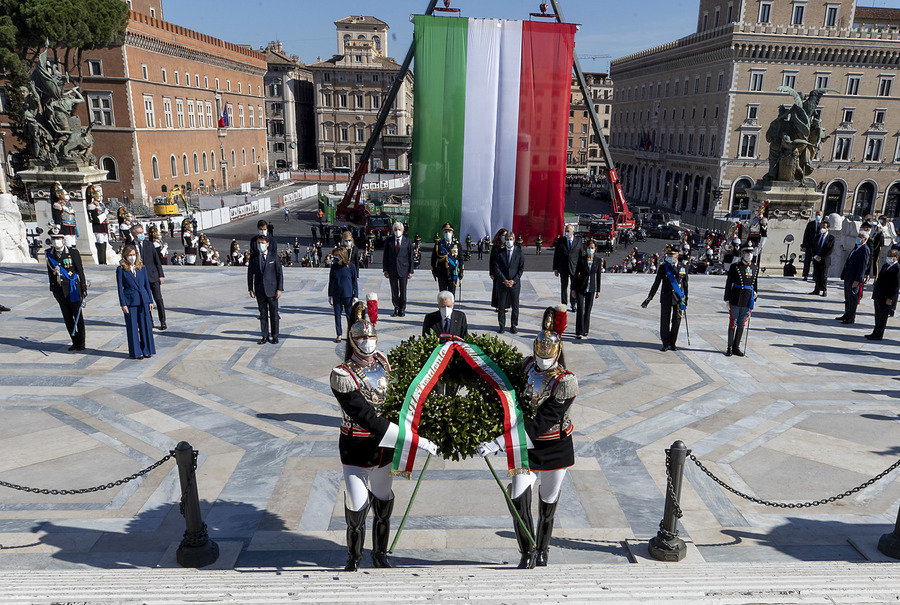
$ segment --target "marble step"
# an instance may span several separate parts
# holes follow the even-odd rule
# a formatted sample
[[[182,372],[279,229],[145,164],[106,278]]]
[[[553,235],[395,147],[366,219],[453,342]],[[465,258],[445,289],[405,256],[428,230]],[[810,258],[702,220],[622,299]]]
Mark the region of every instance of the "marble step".
[[[406,603],[429,602],[540,603],[569,602],[742,604],[746,603],[793,604],[821,603],[825,604],[896,603],[900,597],[900,563],[738,563],[605,565],[559,565],[524,571],[486,566],[442,566],[380,570],[366,569],[353,574],[327,569],[304,568],[292,569],[252,568],[224,571],[182,570],[113,570],[93,569],[5,572],[0,591],[0,603],[77,603],[81,605],[215,603]]]

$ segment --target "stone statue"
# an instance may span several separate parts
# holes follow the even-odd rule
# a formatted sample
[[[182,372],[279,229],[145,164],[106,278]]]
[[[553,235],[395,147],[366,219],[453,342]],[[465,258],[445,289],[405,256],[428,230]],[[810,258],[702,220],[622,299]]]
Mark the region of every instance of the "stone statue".
[[[778,86],[777,90],[791,94],[794,99],[794,104],[780,109],[778,116],[770,125],[766,133],[766,140],[770,143],[769,157],[769,170],[762,180],[769,182],[774,181],[801,182],[813,172],[812,162],[822,144],[829,136],[823,134],[820,121],[816,116],[816,110],[821,97],[827,92],[839,92],[833,89],[820,88],[803,95],[786,86]]]
[[[69,75],[62,73],[58,65],[47,56],[49,48],[45,46],[31,75],[30,86],[22,89],[25,98],[24,109],[24,126],[26,143],[35,163],[55,167],[61,164],[92,165],[96,163],[96,157],[92,154],[93,138],[91,132],[93,124],[84,127],[75,112],[76,105],[84,102],[84,98],[77,86],[66,88],[70,81]]]

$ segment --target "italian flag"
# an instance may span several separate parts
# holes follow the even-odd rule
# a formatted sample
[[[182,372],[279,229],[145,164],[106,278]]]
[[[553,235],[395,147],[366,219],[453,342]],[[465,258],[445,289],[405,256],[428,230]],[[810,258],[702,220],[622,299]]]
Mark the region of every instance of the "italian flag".
[[[457,235],[476,238],[493,235],[500,228],[510,229],[530,243],[539,234],[550,240],[563,229],[565,176],[575,25],[544,22],[489,19],[468,19],[417,15],[413,18],[415,29],[415,123],[413,138],[410,229],[428,240],[446,221],[458,227]]]

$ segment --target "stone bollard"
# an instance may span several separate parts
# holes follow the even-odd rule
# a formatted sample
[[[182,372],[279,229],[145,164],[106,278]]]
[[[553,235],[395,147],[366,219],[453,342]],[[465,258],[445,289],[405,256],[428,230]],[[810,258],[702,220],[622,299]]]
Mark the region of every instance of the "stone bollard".
[[[207,528],[201,517],[195,470],[196,452],[189,443],[182,441],[176,447],[174,451],[176,461],[178,468],[182,494],[181,503],[181,512],[185,519],[186,529],[182,540],[177,550],[176,559],[179,564],[184,567],[199,568],[212,564],[218,559],[219,553],[218,545],[208,537]]]
[[[898,514],[893,532],[882,535],[878,544],[878,550],[885,555],[896,559],[900,559],[900,509],[898,509]]]
[[[679,504],[680,500],[684,465],[690,451],[682,441],[678,440],[673,443],[670,449],[666,449],[667,459],[667,486],[664,513],[658,533],[649,543],[649,554],[657,560],[667,562],[677,562],[683,560],[688,552],[685,542],[678,537],[677,522],[682,515]]]

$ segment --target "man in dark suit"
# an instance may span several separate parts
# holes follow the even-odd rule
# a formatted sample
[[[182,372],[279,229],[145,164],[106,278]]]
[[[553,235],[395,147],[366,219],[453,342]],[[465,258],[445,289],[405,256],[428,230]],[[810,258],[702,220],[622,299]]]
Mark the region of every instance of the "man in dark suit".
[[[426,314],[422,328],[422,337],[430,331],[440,334],[451,334],[464,339],[468,333],[466,316],[462,311],[454,310],[454,295],[448,291],[442,291],[437,295],[438,311]]]
[[[404,317],[407,301],[407,283],[414,273],[413,248],[411,240],[404,236],[403,224],[398,221],[393,223],[393,237],[387,239],[384,244],[383,265],[384,276],[389,279],[394,310],[391,316]]]
[[[882,340],[888,317],[893,315],[896,308],[898,294],[900,294],[900,265],[897,261],[900,256],[900,251],[893,249],[888,252],[886,262],[878,273],[873,288],[873,296],[875,316],[875,326],[871,334],[864,335],[868,340]]]
[[[278,343],[279,322],[278,309],[278,302],[283,290],[283,269],[274,248],[268,248],[268,237],[260,234],[257,238],[258,254],[248,262],[248,287],[251,298],[256,298],[260,314],[261,338],[257,344],[263,344],[269,341],[274,344]]]
[[[258,231],[256,235],[251,238],[249,246],[250,256],[250,260],[253,261],[260,262],[257,257],[259,253],[258,240],[261,236],[266,236],[268,245],[267,248],[277,256],[277,239],[269,233],[267,220],[261,219],[257,223],[257,227]]]
[[[579,260],[584,253],[582,239],[575,236],[575,231],[572,225],[565,226],[563,237],[558,237],[554,247],[553,269],[555,275],[561,278],[561,303],[574,307],[574,299],[570,292],[570,280],[575,274]]]
[[[827,296],[827,276],[831,261],[831,256],[834,245],[834,238],[829,232],[830,226],[829,221],[823,220],[818,234],[808,249],[807,255],[812,254],[814,284],[815,285],[811,295]]]
[[[844,314],[836,318],[844,324],[854,324],[857,308],[862,296],[863,287],[865,282],[870,260],[870,250],[867,244],[868,232],[861,229],[858,234],[855,247],[850,253],[841,272],[841,278],[844,283],[844,299],[845,309]]]
[[[135,246],[146,270],[153,299],[157,308],[161,331],[167,329],[165,309],[160,287],[164,282],[165,278],[161,260],[158,251],[151,241],[145,237],[143,226],[138,224],[131,228],[135,238]]]
[[[814,218],[807,223],[801,242],[801,251],[805,252],[803,264],[802,277],[804,281],[808,281],[810,268],[814,254],[815,243],[820,227],[823,216],[822,210],[818,210],[815,214]]]
[[[53,246],[45,251],[49,280],[49,287],[61,310],[67,331],[73,343],[68,349],[81,351],[85,349],[85,329],[83,313],[84,300],[87,294],[87,287],[81,257],[78,248],[65,246],[65,235],[55,226],[48,231]]]
[[[495,256],[494,265],[495,282],[498,289],[498,318],[499,326],[498,333],[502,334],[505,330],[507,308],[512,307],[510,332],[514,334],[518,332],[517,327],[519,312],[520,280],[525,267],[522,249],[515,245],[515,235],[510,231],[505,236],[503,249],[499,250]]]

